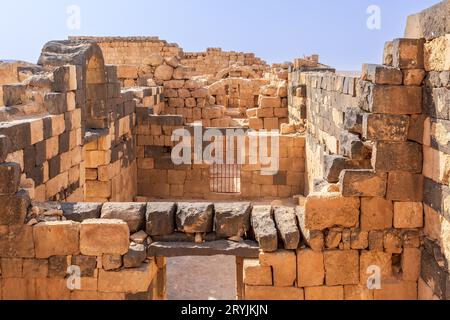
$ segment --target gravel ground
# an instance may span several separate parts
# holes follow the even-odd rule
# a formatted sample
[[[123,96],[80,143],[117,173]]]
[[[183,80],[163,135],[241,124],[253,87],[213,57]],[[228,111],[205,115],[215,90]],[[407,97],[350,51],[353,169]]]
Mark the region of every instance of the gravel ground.
[[[167,262],[167,288],[169,300],[236,300],[236,263],[235,257],[223,256],[216,256],[212,257],[191,257],[169,258]]]

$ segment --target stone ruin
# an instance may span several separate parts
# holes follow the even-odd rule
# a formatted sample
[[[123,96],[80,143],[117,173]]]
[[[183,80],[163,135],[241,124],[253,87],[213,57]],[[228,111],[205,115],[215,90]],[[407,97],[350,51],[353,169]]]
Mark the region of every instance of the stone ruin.
[[[450,300],[450,206],[450,45],[450,1],[445,1],[409,18],[404,38],[387,41],[381,65],[364,64],[360,76],[348,76],[320,63],[318,54],[271,66],[251,53],[227,52],[214,48],[194,54],[154,37],[115,38],[77,37],[45,44],[38,65],[20,62],[0,62],[0,299],[131,300],[137,299],[166,300],[166,258],[178,256],[232,255],[236,257],[238,300],[286,299],[291,300]],[[173,164],[171,154],[176,144],[171,137],[176,130],[195,131],[200,125],[222,131],[231,128],[248,129],[242,147],[249,153],[251,136],[260,130],[279,130],[279,169],[276,175],[263,175],[264,163],[235,165],[221,164]],[[72,266],[79,269],[79,285],[70,286]]]

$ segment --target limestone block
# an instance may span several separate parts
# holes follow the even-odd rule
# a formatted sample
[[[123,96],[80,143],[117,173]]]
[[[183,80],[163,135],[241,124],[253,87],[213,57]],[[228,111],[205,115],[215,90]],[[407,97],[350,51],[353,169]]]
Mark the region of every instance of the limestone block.
[[[410,229],[423,228],[424,224],[424,210],[422,202],[394,202],[394,227],[398,229]]]
[[[64,213],[64,217],[65,217],[69,220],[78,222],[82,222],[88,219],[96,219],[100,218],[101,212],[102,204],[98,203],[61,203],[61,207]]]
[[[141,244],[131,243],[129,250],[124,256],[123,259],[123,264],[125,268],[134,268],[138,267],[146,260],[147,256],[147,251],[145,245]]]
[[[281,301],[286,300],[291,301],[300,300],[298,301],[304,300],[304,293],[303,289],[291,287],[285,287],[281,288],[269,286],[245,286],[245,300],[256,301],[270,300],[277,301],[277,300]]]
[[[298,248],[300,241],[300,232],[297,226],[297,220],[295,212],[295,208],[287,207],[274,207],[274,216],[278,231],[280,236],[283,241],[285,249],[290,250],[295,250]]]

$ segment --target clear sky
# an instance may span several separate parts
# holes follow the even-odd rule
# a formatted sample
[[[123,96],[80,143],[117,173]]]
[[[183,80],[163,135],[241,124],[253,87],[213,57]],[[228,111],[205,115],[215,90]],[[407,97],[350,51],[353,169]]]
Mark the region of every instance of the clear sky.
[[[296,57],[317,53],[321,55],[321,61],[340,70],[360,70],[362,62],[380,63],[384,41],[403,36],[407,16],[439,2],[439,0],[126,0],[10,0],[0,2],[1,17],[0,22],[0,59],[15,59],[36,62],[42,47],[49,40],[66,39],[68,35],[121,36],[157,36],[170,42],[176,42],[187,51],[202,51],[208,47],[221,47],[225,50],[253,52],[270,63],[289,61]],[[75,4],[80,10],[80,29],[71,30],[66,23],[74,21],[66,9]],[[372,20],[376,11],[366,12],[371,5],[378,6],[380,19]],[[380,28],[371,30],[367,26],[368,18],[372,22],[380,22]]]

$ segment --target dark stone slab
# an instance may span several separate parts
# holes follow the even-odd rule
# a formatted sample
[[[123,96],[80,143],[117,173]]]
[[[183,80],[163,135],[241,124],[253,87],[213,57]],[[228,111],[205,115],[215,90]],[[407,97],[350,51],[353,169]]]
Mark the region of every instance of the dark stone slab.
[[[239,237],[244,237],[247,233],[250,227],[250,216],[252,207],[250,203],[215,203],[215,231],[218,237],[222,238]]]
[[[20,182],[20,176],[21,172],[20,165],[16,163],[5,163],[0,165],[0,195],[11,195],[15,194],[18,190]]]
[[[97,257],[84,256],[80,255],[81,256],[73,256],[71,261],[73,266],[77,266],[80,267],[81,275],[81,277],[94,277],[97,266]]]
[[[30,197],[26,191],[20,190],[19,192],[13,195],[0,196],[0,225],[20,225],[24,224],[28,209],[31,203]]]
[[[447,300],[447,287],[449,275],[440,267],[434,258],[427,250],[423,250],[422,254],[421,267],[421,277],[427,285],[433,288],[434,294],[438,297],[443,300]]]
[[[49,258],[48,272],[48,276],[51,278],[65,278],[67,274],[68,265],[67,262],[67,257],[65,256],[53,256]]]
[[[151,236],[161,236],[168,235],[172,234],[175,230],[175,215],[177,208],[176,204],[172,202],[156,202],[154,203],[147,203],[146,220],[146,232]]]
[[[102,206],[101,217],[103,219],[118,219],[122,220],[128,224],[131,235],[143,229],[144,225],[145,215],[145,203],[107,203]]]
[[[10,139],[7,137],[3,135],[0,135],[0,162],[4,162],[9,152],[10,144]]]
[[[102,206],[102,204],[98,203],[61,203],[61,207],[64,213],[64,216],[69,220],[82,223],[85,220],[92,219],[96,219],[100,218]]]
[[[274,216],[279,235],[283,241],[285,249],[290,250],[297,250],[300,242],[300,233],[299,229],[297,225],[297,219],[296,217],[295,208],[289,207],[274,207]]]
[[[210,203],[179,203],[177,212],[176,217],[176,222],[178,231],[189,233],[208,233],[213,231],[213,227],[214,205]]]
[[[259,248],[257,243],[252,241],[247,241],[239,243],[225,240],[218,240],[220,241],[206,242],[201,244],[177,242],[155,242],[151,244],[148,250],[148,256],[152,257],[155,256],[166,257],[189,256],[209,256],[220,255],[233,256],[247,258],[255,258],[259,257]]]
[[[254,206],[252,211],[251,218],[251,224],[255,237],[259,244],[261,249],[266,252],[272,252],[278,250],[278,239],[277,230],[272,215],[272,206]]]
[[[123,264],[125,268],[134,268],[138,267],[146,260],[147,256],[147,251],[145,245],[141,244],[131,244],[128,252],[124,255],[123,260]]]

